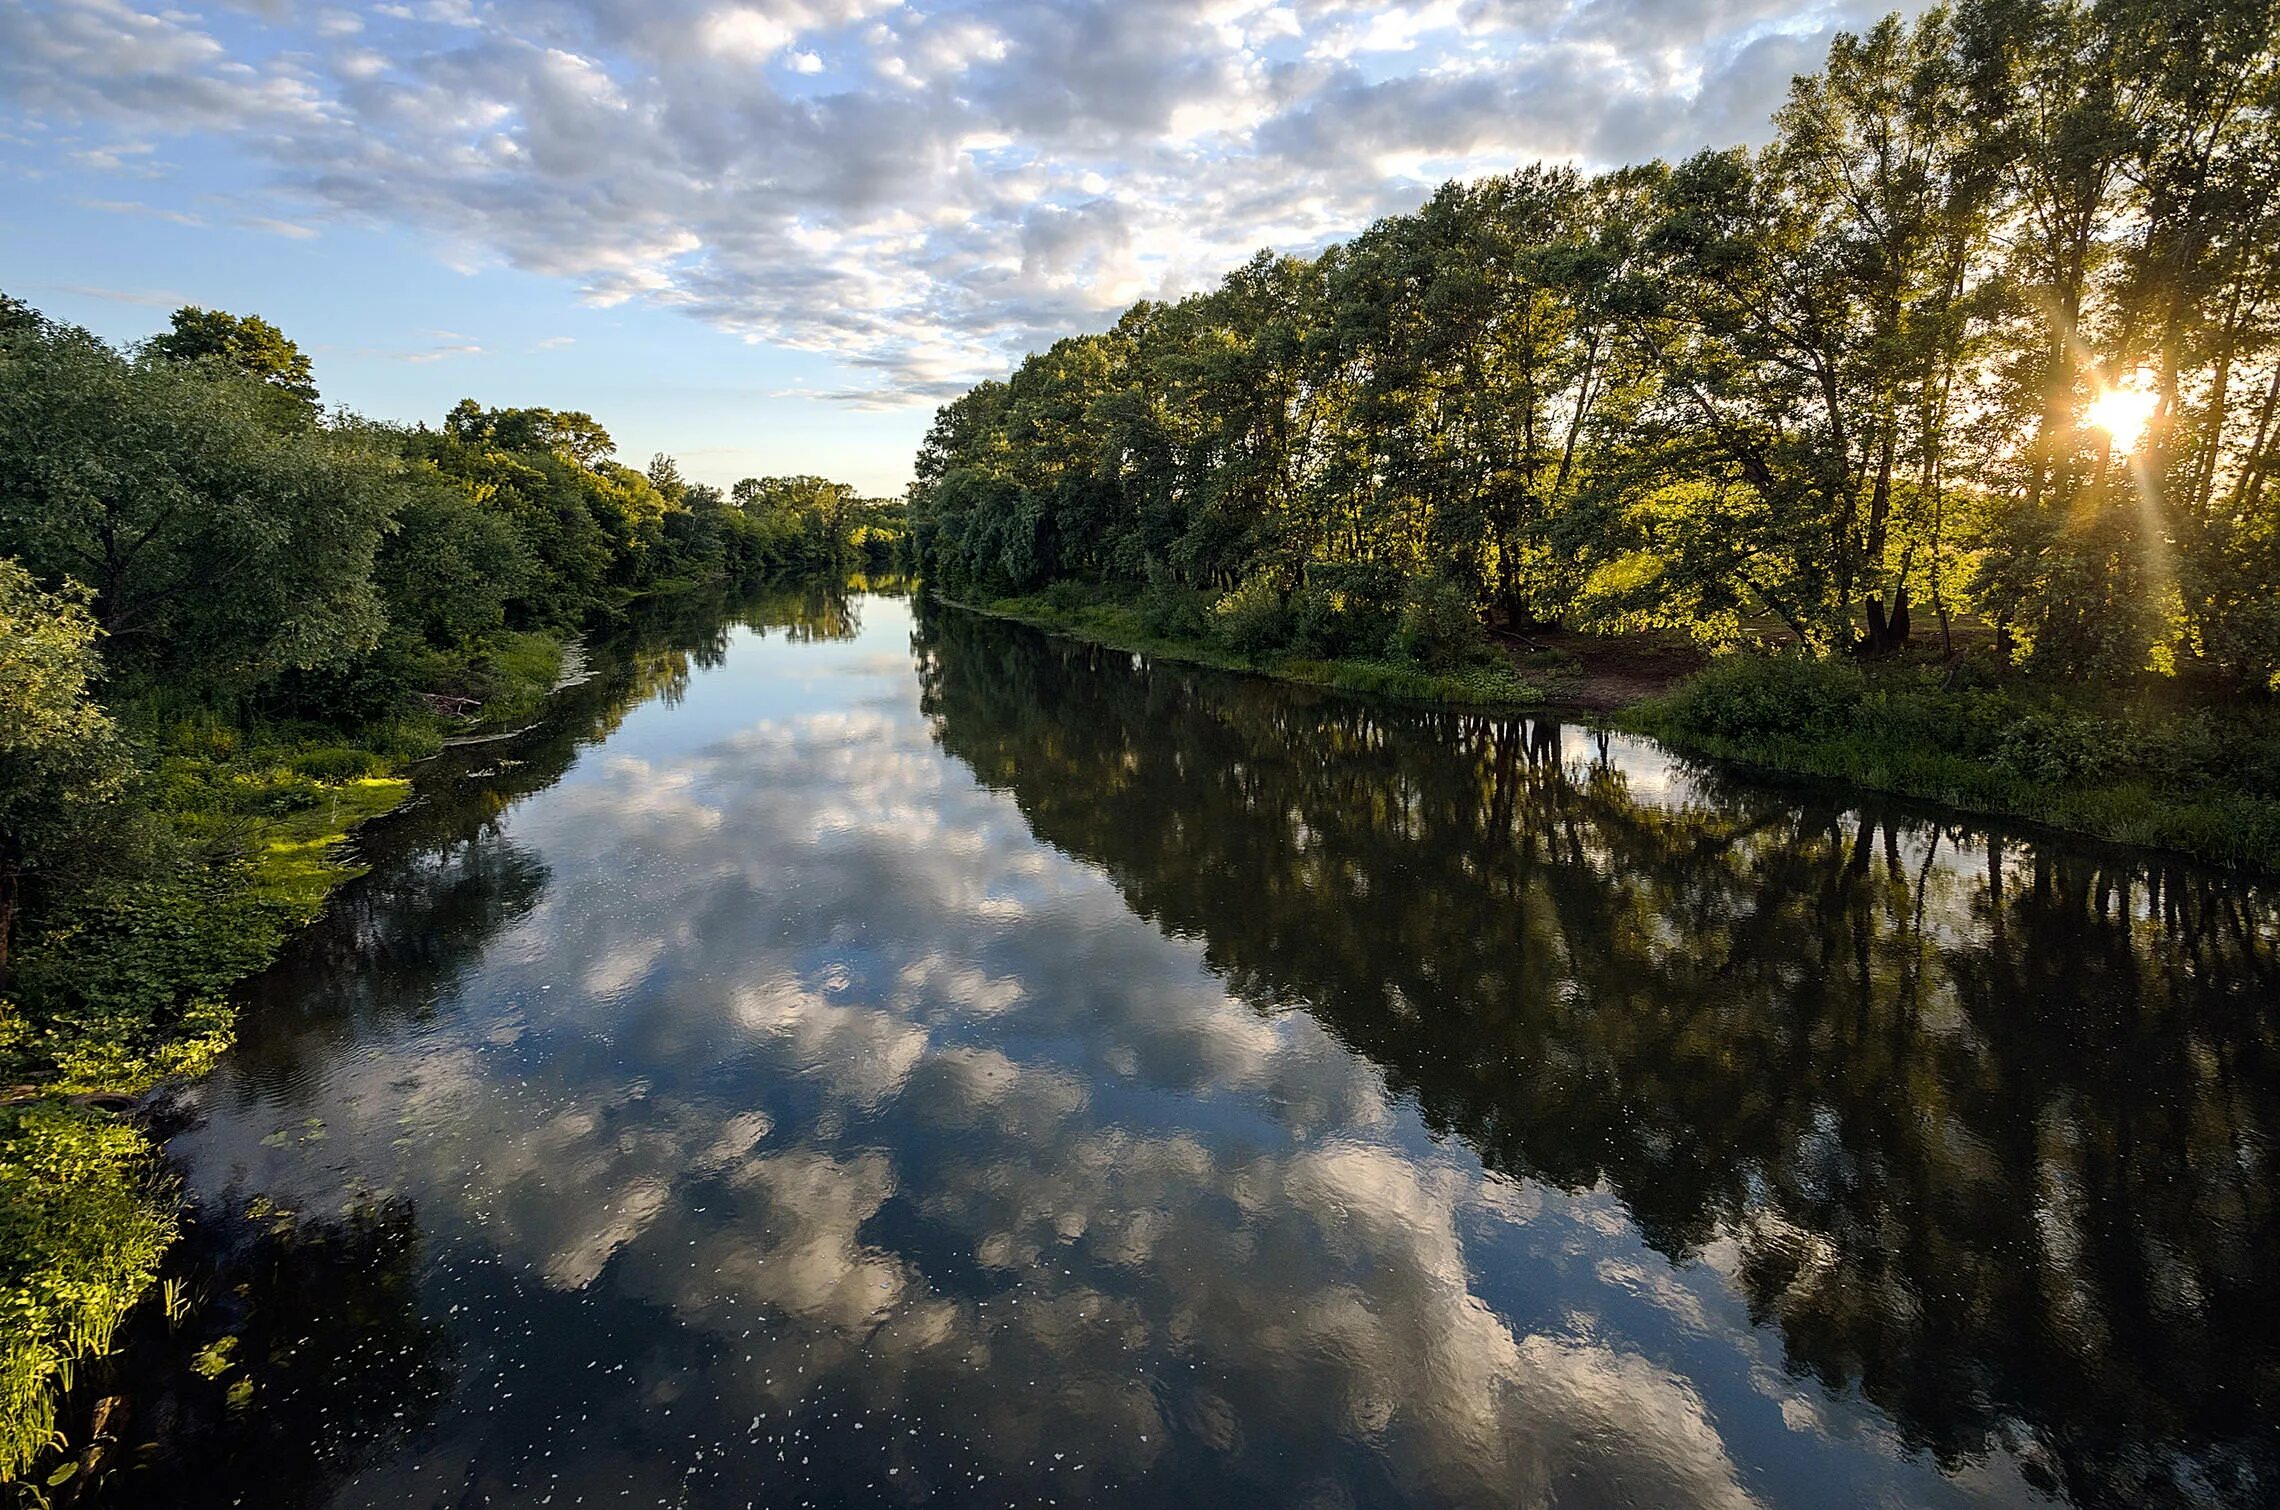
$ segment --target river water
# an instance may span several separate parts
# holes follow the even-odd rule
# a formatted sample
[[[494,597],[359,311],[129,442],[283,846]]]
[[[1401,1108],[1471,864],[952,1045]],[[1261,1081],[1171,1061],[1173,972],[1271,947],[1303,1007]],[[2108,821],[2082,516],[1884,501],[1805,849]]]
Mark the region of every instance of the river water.
[[[374,867],[249,995],[242,1046],[171,1109],[202,1256],[164,1365],[140,1382],[120,1503],[295,1505],[1843,1505],[2271,1503],[2280,1492],[2280,1243],[2274,1213],[2280,929],[2273,893],[2186,867],[1830,792],[1754,784],[1574,726],[1392,708],[1104,652],[904,598],[804,587],[595,647],[595,675],[522,740],[454,752],[363,842]]]

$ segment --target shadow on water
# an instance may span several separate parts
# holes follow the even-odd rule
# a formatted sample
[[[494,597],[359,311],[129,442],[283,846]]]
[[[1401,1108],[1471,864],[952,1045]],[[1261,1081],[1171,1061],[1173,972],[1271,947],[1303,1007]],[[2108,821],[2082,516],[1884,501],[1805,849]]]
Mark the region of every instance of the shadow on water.
[[[1438,1132],[1464,1138],[1492,1168],[1573,1191],[1612,1188],[1653,1246],[1680,1263],[1728,1245],[1754,1320],[1778,1328],[1789,1370],[1860,1390],[1950,1468],[1999,1449],[2023,1457],[2029,1479],[2082,1504],[2247,1503],[2280,1472],[2280,1247],[2272,1158],[2280,1120],[2280,929],[2271,893],[2179,863],[2083,852],[1826,791],[1797,793],[1681,767],[1631,742],[1545,721],[1403,710],[1178,668],[936,610],[914,643],[940,744],[1016,802],[1038,837],[1107,871],[1132,908],[1168,933],[1201,939],[1213,970],[1262,1014],[1304,1009],[1378,1064]]]

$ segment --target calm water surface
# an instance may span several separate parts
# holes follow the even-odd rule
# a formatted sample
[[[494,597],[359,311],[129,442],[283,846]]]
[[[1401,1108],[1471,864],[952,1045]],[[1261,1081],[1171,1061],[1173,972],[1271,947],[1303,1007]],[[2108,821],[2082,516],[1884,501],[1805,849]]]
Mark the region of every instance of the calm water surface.
[[[2272,1503],[2280,1493],[2280,1235],[2273,1219],[2280,936],[2273,894],[2176,865],[1689,769],[1649,745],[1549,723],[1395,710],[1108,654],[905,600],[807,588],[629,640],[531,736],[446,757],[417,805],[366,837],[375,868],[252,994],[243,1047],[180,1102],[173,1148],[201,1210],[202,1300],[175,1345],[202,1365],[145,1386],[146,1466],[116,1482],[121,1502],[274,1505],[1843,1505]]]

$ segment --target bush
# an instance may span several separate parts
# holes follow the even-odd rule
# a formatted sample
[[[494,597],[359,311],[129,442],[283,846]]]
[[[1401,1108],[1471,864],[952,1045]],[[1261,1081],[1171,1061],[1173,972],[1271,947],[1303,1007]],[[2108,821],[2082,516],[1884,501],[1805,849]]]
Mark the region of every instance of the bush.
[[[1383,655],[1397,627],[1401,598],[1399,579],[1388,569],[1369,564],[1345,563],[1317,565],[1309,569],[1306,584],[1291,598],[1292,648],[1306,656],[1340,659]]]
[[[1066,614],[1080,611],[1092,605],[1095,596],[1084,583],[1068,579],[1060,579],[1050,584],[1042,595],[1046,604],[1057,612]]]
[[[1841,732],[1851,726],[1867,694],[1867,680],[1861,669],[1849,663],[1789,657],[1767,658],[1736,654],[1720,659],[1674,692],[1663,711],[1673,726],[1690,733],[1736,739],[1772,736],[1807,737]]]
[[[1286,647],[1291,640],[1292,618],[1280,587],[1269,575],[1256,575],[1220,598],[1210,609],[1214,633],[1226,646],[1240,654],[1255,657],[1269,655]]]
[[[1395,637],[1396,648],[1403,654],[1432,670],[1452,670],[1480,657],[1488,645],[1469,593],[1443,578],[1427,577],[1414,580],[1404,596]]]
[[[2130,733],[2124,726],[2106,719],[2056,710],[2030,713],[2013,721],[2003,732],[1992,761],[2001,770],[2024,779],[2046,783],[2093,781],[2116,775],[2130,764]]]
[[[1208,600],[1200,593],[1169,583],[1151,583],[1135,603],[1139,624],[1145,633],[1158,639],[1193,640],[1206,637],[1211,627]]]

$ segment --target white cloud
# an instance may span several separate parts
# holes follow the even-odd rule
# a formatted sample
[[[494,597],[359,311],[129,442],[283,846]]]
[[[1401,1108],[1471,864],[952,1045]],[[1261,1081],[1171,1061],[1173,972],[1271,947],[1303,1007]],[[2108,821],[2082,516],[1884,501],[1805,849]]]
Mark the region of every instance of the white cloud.
[[[89,285],[46,285],[55,291],[73,296],[151,308],[165,308],[178,307],[187,301],[178,293],[155,290],[121,290]]]
[[[219,136],[272,192],[321,214],[408,228],[453,266],[502,263],[572,282],[589,303],[654,302],[748,339],[836,356],[867,376],[843,397],[874,403],[940,399],[1071,328],[1098,328],[1129,300],[1203,285],[1265,243],[1305,251],[1415,202],[1432,178],[1497,170],[1538,156],[1597,165],[1759,136],[1792,71],[1814,65],[1830,31],[1880,10],[1855,0],[1805,8],[1763,0],[1423,0],[1380,8],[1339,0],[1075,0],[1046,6],[1015,0],[791,0],[763,5],[701,0],[500,0],[275,11],[220,27],[179,11],[142,12],[118,0],[0,8],[0,101],[29,129],[70,132],[81,163],[144,166],[154,142]]]
[[[472,340],[461,338],[441,341],[423,348],[369,351],[363,354],[413,365],[423,365],[463,357],[482,356],[486,349]]]
[[[241,223],[248,228],[295,240],[313,239],[320,234],[317,230],[300,224],[269,217],[252,216]]]
[[[138,202],[92,199],[82,199],[75,202],[81,207],[110,213],[132,215],[162,220],[187,227],[203,227],[207,222],[195,214],[167,209]]]

